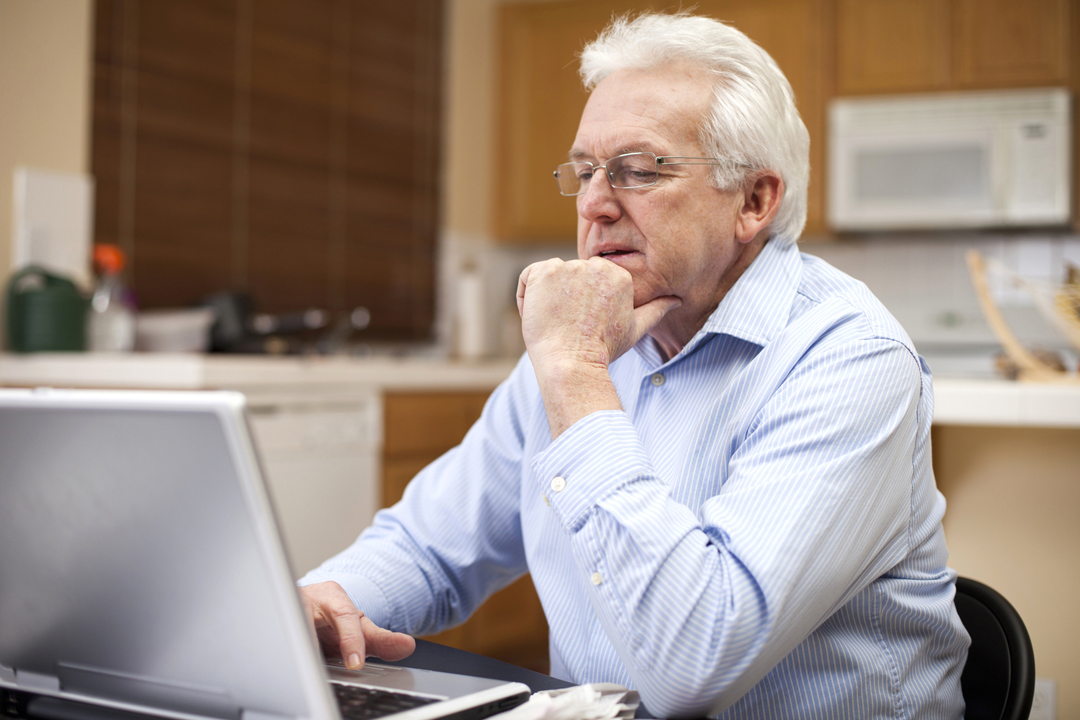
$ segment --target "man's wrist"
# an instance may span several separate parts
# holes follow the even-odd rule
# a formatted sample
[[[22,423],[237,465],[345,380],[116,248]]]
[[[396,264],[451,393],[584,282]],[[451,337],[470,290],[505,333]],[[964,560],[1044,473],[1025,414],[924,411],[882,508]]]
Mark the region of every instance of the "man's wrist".
[[[594,412],[606,410],[622,410],[622,406],[610,377],[607,367],[603,364],[571,360],[562,360],[547,363],[541,368],[534,368],[546,410],[553,440],[580,419]]]

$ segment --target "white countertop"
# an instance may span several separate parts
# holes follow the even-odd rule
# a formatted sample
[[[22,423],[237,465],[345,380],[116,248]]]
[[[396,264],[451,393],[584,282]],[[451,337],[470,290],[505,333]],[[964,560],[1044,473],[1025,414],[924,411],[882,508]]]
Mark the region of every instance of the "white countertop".
[[[493,388],[511,373],[515,363],[507,360],[469,363],[417,357],[266,357],[262,356],[136,353],[126,354],[89,353],[40,353],[26,355],[0,354],[0,386],[51,386],[117,388],[198,389],[216,388],[239,389],[269,386],[360,385],[389,390],[461,390]]]
[[[1080,384],[1066,384],[1031,382],[1016,382],[994,379],[975,379],[943,377],[934,379],[935,424],[1049,427],[1066,428],[1080,428]]]
[[[497,360],[467,363],[427,358],[370,357],[366,358],[312,357],[308,358],[182,354],[135,354],[45,353],[28,355],[0,354],[0,386],[37,386],[188,389],[223,388],[236,389],[292,387],[362,386],[377,390],[464,390],[492,388],[512,372],[514,361]],[[1052,384],[983,379],[935,377],[935,424],[1080,428],[1080,384]]]

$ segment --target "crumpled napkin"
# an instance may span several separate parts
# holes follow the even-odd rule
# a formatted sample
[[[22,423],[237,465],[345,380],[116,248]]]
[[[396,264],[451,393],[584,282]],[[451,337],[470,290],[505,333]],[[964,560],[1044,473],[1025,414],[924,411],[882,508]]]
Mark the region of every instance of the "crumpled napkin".
[[[500,720],[628,720],[632,718],[640,702],[639,694],[620,685],[609,683],[593,683],[575,687],[534,693],[526,703],[496,716]]]

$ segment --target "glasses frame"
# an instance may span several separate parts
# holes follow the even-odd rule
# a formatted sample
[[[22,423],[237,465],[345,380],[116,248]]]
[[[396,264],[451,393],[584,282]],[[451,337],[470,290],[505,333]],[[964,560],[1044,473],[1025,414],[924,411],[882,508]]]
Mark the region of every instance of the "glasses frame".
[[[680,156],[659,156],[647,151],[637,151],[639,152],[624,153],[613,157],[602,163],[598,164],[587,161],[572,161],[558,165],[553,174],[561,196],[572,197],[583,195],[587,190],[583,183],[580,192],[572,193],[563,192],[559,177],[560,168],[576,165],[588,165],[594,172],[602,167],[612,189],[640,189],[655,186],[659,179],[659,165],[693,164],[698,165],[718,165],[724,162],[716,158]],[[650,183],[639,185],[616,185],[614,175],[608,168],[608,164],[632,155],[652,155],[655,161],[657,177]]]

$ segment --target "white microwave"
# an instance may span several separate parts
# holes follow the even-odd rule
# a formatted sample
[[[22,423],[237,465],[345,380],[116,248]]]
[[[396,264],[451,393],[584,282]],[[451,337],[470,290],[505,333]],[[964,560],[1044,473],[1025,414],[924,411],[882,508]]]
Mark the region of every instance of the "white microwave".
[[[867,98],[834,99],[829,110],[828,217],[831,228],[841,231],[962,228],[1065,225],[1071,219],[1072,183],[1072,102],[1068,90],[1056,88]]]

